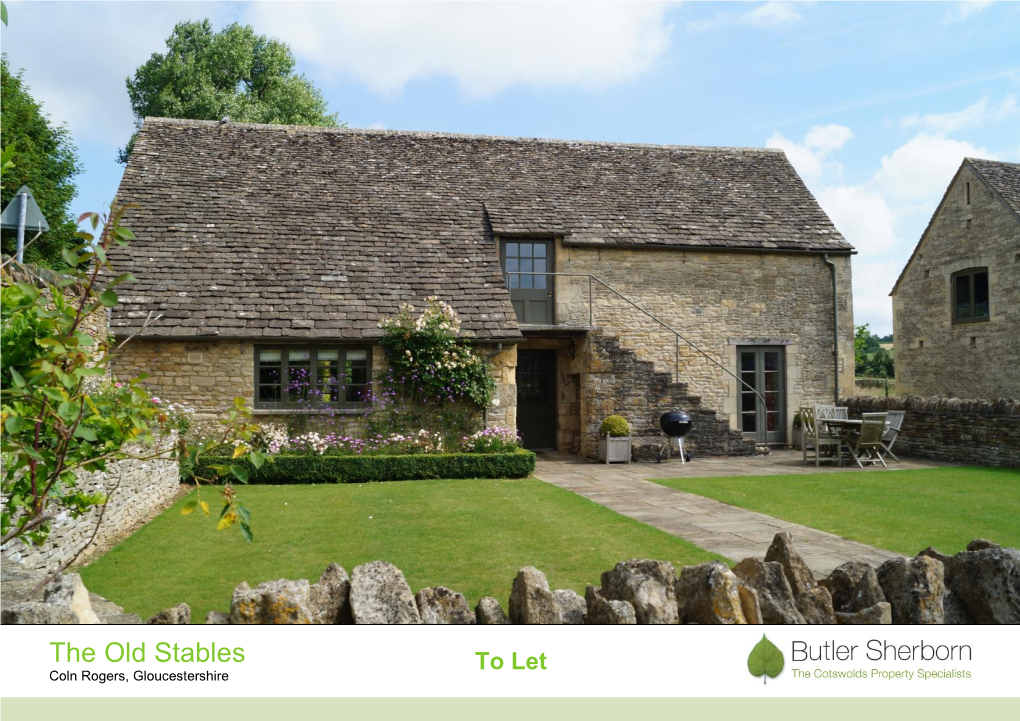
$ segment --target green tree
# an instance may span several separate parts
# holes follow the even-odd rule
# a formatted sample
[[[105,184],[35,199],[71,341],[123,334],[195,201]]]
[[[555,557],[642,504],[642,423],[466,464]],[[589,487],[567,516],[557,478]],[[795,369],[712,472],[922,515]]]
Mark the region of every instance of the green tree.
[[[863,374],[864,369],[867,359],[867,344],[870,333],[868,329],[869,324],[864,324],[855,327],[854,345],[855,361],[855,374],[859,376]]]
[[[138,128],[146,116],[191,119],[219,120],[224,117],[243,122],[335,126],[339,125],[336,113],[329,113],[327,102],[318,89],[304,76],[295,72],[296,61],[288,45],[280,41],[256,34],[252,27],[233,24],[216,33],[208,20],[178,23],[166,42],[167,52],[154,54],[127,81],[127,89]],[[126,163],[136,136],[132,136],[126,147],[120,151],[118,161]]]
[[[53,268],[63,267],[62,250],[79,245],[76,225],[69,206],[77,191],[74,180],[83,170],[67,126],[54,124],[42,110],[41,105],[33,99],[23,79],[23,71],[11,73],[7,55],[3,53],[0,63],[2,102],[0,117],[5,155],[10,151],[12,163],[10,167],[5,167],[0,202],[4,208],[12,201],[21,185],[28,184],[51,228],[25,249],[25,261]],[[2,251],[13,255],[16,245],[16,232],[5,230],[2,236]],[[30,230],[26,235],[26,242],[34,235]]]

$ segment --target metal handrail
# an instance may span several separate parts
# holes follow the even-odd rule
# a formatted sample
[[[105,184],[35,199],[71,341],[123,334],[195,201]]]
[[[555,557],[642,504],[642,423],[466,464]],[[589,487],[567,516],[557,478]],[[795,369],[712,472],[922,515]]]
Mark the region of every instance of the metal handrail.
[[[677,383],[680,379],[679,368],[679,341],[683,341],[700,353],[707,359],[741,384],[754,394],[760,402],[766,424],[768,409],[764,398],[760,392],[716,360],[708,353],[666,323],[598,277],[591,274],[577,273],[513,271],[504,271],[506,288],[510,289],[509,277],[515,275],[569,277],[587,278],[589,287],[588,299],[589,313],[589,327],[594,327],[594,312],[593,293],[594,283],[598,283],[645,315],[659,325],[675,335],[675,364],[674,377]]]

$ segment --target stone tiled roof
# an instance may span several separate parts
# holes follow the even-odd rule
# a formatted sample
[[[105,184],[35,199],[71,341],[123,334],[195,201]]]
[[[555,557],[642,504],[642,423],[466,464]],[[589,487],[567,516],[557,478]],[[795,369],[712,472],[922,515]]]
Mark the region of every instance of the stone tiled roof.
[[[419,304],[428,295],[439,295],[457,308],[465,330],[479,338],[511,338],[520,335],[500,270],[493,234],[564,234],[567,243],[587,244],[839,251],[851,251],[780,151],[538,140],[427,133],[314,128],[149,118],[140,131],[122,181],[119,200],[141,205],[126,217],[139,239],[115,258],[118,271],[132,271],[141,282],[123,287],[122,304],[113,312],[113,330],[123,334],[141,325],[149,310],[164,314],[144,335],[242,337],[358,337],[378,335],[377,322],[405,301]]]
[[[1000,161],[995,161],[972,158],[966,159],[975,169],[1017,214],[1020,214],[1020,164]]]

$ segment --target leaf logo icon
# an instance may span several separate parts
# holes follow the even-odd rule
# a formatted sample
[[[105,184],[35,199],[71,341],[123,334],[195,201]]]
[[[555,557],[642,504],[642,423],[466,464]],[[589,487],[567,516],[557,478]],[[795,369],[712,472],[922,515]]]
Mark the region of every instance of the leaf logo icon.
[[[752,676],[763,678],[763,683],[767,683],[767,678],[776,678],[784,669],[784,656],[780,649],[775,645],[763,634],[762,639],[754,646],[749,655],[747,663],[748,669]]]

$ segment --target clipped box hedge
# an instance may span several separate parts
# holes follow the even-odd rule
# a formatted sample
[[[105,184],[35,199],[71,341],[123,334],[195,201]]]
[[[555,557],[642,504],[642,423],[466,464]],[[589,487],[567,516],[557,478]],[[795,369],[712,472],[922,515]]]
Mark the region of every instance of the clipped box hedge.
[[[535,454],[529,450],[519,449],[512,452],[484,454],[478,453],[356,456],[302,455],[278,454],[269,458],[258,470],[248,462],[231,461],[229,457],[206,456],[201,458],[196,475],[208,478],[214,475],[209,466],[236,464],[245,466],[249,473],[248,483],[287,484],[314,483],[353,483],[381,481],[475,478],[525,478],[535,469]],[[182,468],[182,478],[186,481],[191,480],[193,474]]]

